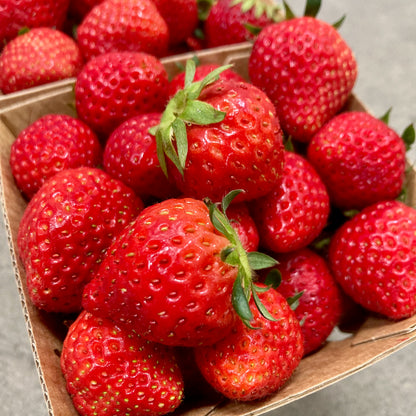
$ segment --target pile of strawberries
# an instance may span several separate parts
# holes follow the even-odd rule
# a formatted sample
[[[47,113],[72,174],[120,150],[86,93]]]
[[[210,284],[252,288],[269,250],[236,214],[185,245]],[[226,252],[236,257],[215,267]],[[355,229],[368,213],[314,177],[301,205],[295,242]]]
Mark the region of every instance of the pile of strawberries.
[[[278,391],[290,378],[303,357],[321,349],[334,327],[347,319],[352,305],[396,321],[416,314],[416,210],[400,201],[405,189],[406,151],[414,140],[414,126],[409,126],[401,137],[388,126],[388,113],[381,119],[360,111],[343,111],[353,89],[358,70],[354,55],[335,27],[316,18],[320,3],[308,0],[303,17],[295,17],[286,3],[281,21],[268,23],[255,37],[248,62],[249,81],[245,80],[230,67],[187,61],[183,72],[171,80],[156,55],[123,47],[131,42],[125,33],[118,39],[119,24],[106,25],[107,36],[100,34],[104,25],[95,14],[109,7],[112,17],[124,16],[121,4],[151,7],[145,2],[105,0],[79,26],[79,42],[83,36],[91,55],[76,77],[74,99],[77,117],[53,113],[40,118],[21,132],[11,147],[10,165],[17,185],[28,202],[18,232],[18,250],[26,272],[28,292],[34,305],[44,311],[73,318],[61,352],[61,364],[68,391],[80,415],[162,415],[179,408],[184,398],[206,392],[205,382],[218,394],[237,401],[258,400]],[[122,50],[106,52],[105,45],[123,41]],[[93,21],[98,38],[91,38]]]

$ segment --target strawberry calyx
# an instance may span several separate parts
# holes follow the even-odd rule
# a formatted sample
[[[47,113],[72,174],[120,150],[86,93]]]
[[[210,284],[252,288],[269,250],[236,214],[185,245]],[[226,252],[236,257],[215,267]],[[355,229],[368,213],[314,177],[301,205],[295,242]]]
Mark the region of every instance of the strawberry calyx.
[[[283,19],[282,7],[273,1],[265,0],[232,0],[230,4],[231,7],[238,5],[240,5],[241,11],[245,13],[251,10],[253,10],[255,18],[259,18],[264,15],[273,22],[277,22]]]
[[[306,16],[312,17],[316,17],[320,9],[321,5],[321,0],[307,0],[306,3],[303,15]],[[286,1],[283,1],[283,4],[285,12],[286,20],[292,19],[296,17],[295,13],[292,10]]]
[[[167,156],[183,176],[188,149],[186,126],[191,124],[206,125],[221,122],[227,113],[217,110],[211,105],[198,99],[202,91],[205,87],[219,79],[219,75],[224,71],[230,68],[233,65],[225,65],[215,69],[200,81],[194,82],[196,67],[194,59],[190,59],[186,62],[185,79],[184,88],[178,91],[168,103],[162,115],[161,120],[159,125],[152,128],[148,131],[156,137],[157,154],[160,166],[165,175],[168,176],[166,158]]]
[[[237,276],[233,286],[232,299],[232,303],[235,310],[246,326],[252,328],[250,322],[253,318],[253,314],[250,308],[249,303],[251,296],[253,296],[254,303],[263,317],[274,322],[275,319],[263,304],[259,298],[258,294],[277,287],[280,283],[281,278],[279,273],[270,273],[265,283],[265,286],[260,286],[254,283],[255,270],[267,269],[277,265],[278,263],[275,259],[263,253],[257,252],[248,252],[244,249],[236,231],[232,226],[226,214],[226,210],[234,198],[242,191],[240,190],[234,190],[225,196],[220,205],[213,202],[207,198],[204,201],[208,208],[211,221],[215,228],[229,240],[230,245],[221,251],[221,258],[225,263],[238,268]]]

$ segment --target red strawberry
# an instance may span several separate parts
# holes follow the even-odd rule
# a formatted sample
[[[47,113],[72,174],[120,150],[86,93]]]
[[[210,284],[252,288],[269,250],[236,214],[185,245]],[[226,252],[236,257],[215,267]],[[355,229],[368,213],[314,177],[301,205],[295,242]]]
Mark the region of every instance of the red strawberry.
[[[341,109],[348,98],[355,83],[357,72],[357,65],[352,51],[334,27],[314,17],[307,16],[287,20],[267,26],[258,36],[254,44],[249,61],[249,75],[253,84],[265,91],[275,105],[278,116],[284,131],[299,141],[308,142],[318,129]]]
[[[137,215],[143,207],[142,203],[128,187],[97,168],[82,167],[61,171],[45,182],[28,204],[20,223],[17,240],[20,257],[25,269],[29,296],[36,307],[51,312],[74,312],[80,310],[83,287],[92,277],[105,255],[105,251],[117,234],[121,232]]]
[[[206,38],[207,47],[215,47],[225,45],[238,43],[255,39],[255,34],[249,29],[248,25],[253,27],[258,30],[283,18],[283,14],[281,8],[272,0],[217,0],[210,9],[210,10],[204,25],[204,31]]]
[[[149,113],[130,118],[113,131],[108,140],[105,147],[103,160],[104,168],[110,175],[122,181],[129,186],[139,195],[144,199],[150,196],[162,199],[166,199],[179,194],[175,185],[167,179],[160,167],[158,159],[155,138],[148,131],[150,128],[160,123],[161,113]]]
[[[347,112],[339,115],[330,120],[312,139],[308,148],[307,155],[308,159],[320,175],[327,187],[332,203],[343,210],[354,209],[360,209],[377,202],[388,199],[395,199],[401,192],[405,177],[406,155],[405,143],[398,134],[382,121],[367,113],[361,112]]]
[[[77,29],[77,35],[78,43],[85,60],[89,60],[94,57],[105,53],[127,51],[148,53],[158,57],[165,55],[168,47],[169,35],[167,24],[158,11],[154,3],[150,0],[105,0],[93,8],[85,17]]]
[[[269,194],[253,202],[251,211],[260,235],[260,244],[276,253],[291,251],[308,246],[321,232],[327,223],[330,209],[329,198],[324,184],[312,165],[301,155],[285,150],[285,165],[281,184],[276,186]]]
[[[70,0],[0,0],[0,50],[2,45],[16,37],[21,29],[26,28],[47,27],[61,29],[65,20]]]
[[[329,251],[329,263],[333,274],[344,290],[353,300],[369,310],[383,315],[392,319],[400,319],[413,315],[416,311],[416,210],[398,201],[393,200],[378,203],[367,207],[341,226],[331,240]]]
[[[304,340],[304,355],[310,354],[322,346],[341,318],[343,300],[341,292],[324,259],[307,247],[290,253],[277,255],[276,259],[279,263],[277,267],[282,277],[281,283],[277,289],[286,299],[294,297],[302,293],[298,301],[298,305],[295,310],[295,315],[301,323],[301,327]]]
[[[89,61],[78,76],[75,85],[75,100],[78,117],[82,120],[101,136],[108,137],[111,132],[123,122],[134,116],[145,113],[162,111],[166,105],[168,90],[168,80],[166,70],[158,59],[151,55],[139,52],[115,52],[101,55]]]
[[[86,166],[97,166],[101,161],[102,151],[101,146],[96,136],[89,127],[79,120],[68,115],[60,114],[49,114],[40,118],[21,131],[11,146],[10,163],[13,176],[19,189],[23,192],[27,199],[31,199],[43,183],[58,172],[65,169]]]
[[[0,56],[0,90],[5,94],[63,79],[77,76],[83,65],[82,57],[78,46],[74,40],[62,32],[44,27],[32,29],[28,32],[18,36],[5,46]]]
[[[173,351],[167,347],[145,341],[133,332],[128,332],[114,325],[111,321],[98,318],[84,311],[70,327],[64,342],[61,357],[61,368],[66,381],[66,387],[75,407],[81,416],[88,416],[109,414],[158,416],[172,412],[181,404],[183,397],[183,381]]]
[[[246,326],[242,321],[238,321],[229,335],[212,346],[199,347],[195,348],[196,361],[204,377],[213,387],[231,400],[247,401],[261,399],[279,390],[289,379],[298,365],[303,355],[303,340],[299,323],[286,300],[276,290],[272,289],[258,295],[275,320],[266,320],[257,310],[254,315],[254,319],[250,322],[253,328]],[[253,298],[250,303],[254,304]]]

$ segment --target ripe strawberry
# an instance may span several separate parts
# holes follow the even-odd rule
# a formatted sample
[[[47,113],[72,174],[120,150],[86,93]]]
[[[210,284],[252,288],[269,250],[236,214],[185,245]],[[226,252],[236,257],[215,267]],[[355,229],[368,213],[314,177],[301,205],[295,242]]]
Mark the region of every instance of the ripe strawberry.
[[[160,167],[158,159],[155,138],[148,131],[150,128],[160,123],[161,113],[147,113],[130,118],[117,127],[110,136],[105,146],[103,160],[104,169],[112,176],[120,180],[130,187],[139,195],[144,199],[151,197],[165,199],[178,195],[178,191],[173,183],[167,179]]]
[[[283,14],[281,8],[272,0],[218,0],[213,4],[205,21],[204,28],[207,47],[215,47],[225,45],[238,43],[254,39],[255,35],[248,25],[258,30],[262,29],[268,25],[277,22],[283,18]]]
[[[16,37],[5,46],[0,56],[0,90],[5,94],[63,79],[77,76],[83,65],[82,57],[78,46],[74,40],[62,32],[50,28],[42,27],[31,29],[30,31]]]
[[[257,310],[251,323],[254,328],[247,327],[242,321],[238,321],[230,334],[212,346],[195,347],[195,356],[197,364],[204,377],[213,387],[231,400],[248,401],[262,399],[280,389],[291,376],[301,360],[303,353],[303,340],[299,322],[286,300],[276,290],[272,289],[258,295],[270,312],[275,320],[266,320]],[[254,303],[252,298],[250,303]]]
[[[275,257],[279,264],[277,268],[281,274],[282,280],[277,290],[287,299],[294,297],[301,293],[295,312],[296,316],[300,322],[304,341],[304,355],[310,354],[320,348],[324,343],[341,318],[343,300],[341,292],[324,258],[307,248],[303,248],[289,253],[281,254]]]
[[[77,37],[79,46],[86,61],[103,53],[127,51],[148,53],[158,57],[165,55],[168,48],[169,34],[167,24],[158,11],[154,3],[150,0],[105,0],[93,8],[85,17],[77,29]]]
[[[251,205],[251,211],[260,235],[260,244],[276,253],[293,251],[307,246],[318,236],[327,224],[330,208],[329,198],[324,184],[312,165],[302,155],[285,150],[285,164],[281,184],[277,185],[270,193],[255,201]]]
[[[308,147],[307,155],[308,159],[320,175],[327,187],[332,203],[343,210],[354,209],[361,209],[367,206],[380,201],[397,198],[402,189],[405,177],[406,155],[405,143],[398,134],[382,121],[365,112],[345,112],[334,117],[313,137]]]
[[[61,367],[66,383],[66,387],[75,407],[81,416],[88,416],[109,414],[158,416],[172,412],[181,404],[183,397],[183,380],[173,352],[170,348],[145,341],[134,332],[128,332],[114,325],[111,321],[102,319],[83,311],[69,329],[64,341],[61,356]]]
[[[105,255],[105,251],[115,237],[130,222],[134,219],[143,207],[142,203],[128,187],[97,168],[82,167],[74,169],[67,169],[58,173],[45,182],[26,207],[19,226],[17,241],[19,254],[25,269],[29,296],[36,307],[51,312],[75,312],[80,310],[83,287],[92,277]]]
[[[65,20],[70,0],[0,0],[0,51],[3,44],[11,40],[17,36],[19,31],[24,28],[30,28],[45,27],[61,29]]]
[[[89,127],[79,120],[68,115],[60,114],[49,114],[40,118],[21,131],[11,146],[10,162],[11,170],[17,185],[27,199],[31,199],[43,183],[58,172],[68,168],[74,168],[84,166],[97,166],[101,163],[102,149],[97,137]]]
[[[139,52],[114,52],[101,55],[89,61],[77,77],[75,87],[75,101],[78,117],[102,137],[107,138],[116,127],[126,120],[134,116],[145,113],[162,111],[165,107],[167,101],[168,87],[168,80],[166,70],[158,59],[151,55]]]
[[[329,251],[329,264],[333,274],[344,290],[353,300],[369,310],[397,320],[413,315],[416,311],[416,210],[396,200],[376,203],[365,208],[341,226],[331,240]]]
[[[253,84],[265,91],[275,105],[276,111],[284,131],[298,141],[309,142],[314,133],[343,107],[353,88],[357,75],[357,64],[351,49],[333,26],[314,17],[306,16],[294,18],[267,26],[258,36],[254,44],[249,61],[249,75]]]

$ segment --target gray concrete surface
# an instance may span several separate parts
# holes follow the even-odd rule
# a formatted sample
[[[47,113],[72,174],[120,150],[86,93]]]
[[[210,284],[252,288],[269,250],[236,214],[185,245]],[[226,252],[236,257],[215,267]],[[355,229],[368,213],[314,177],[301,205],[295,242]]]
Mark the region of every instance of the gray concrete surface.
[[[323,2],[319,18],[334,23],[344,12],[348,16],[340,31],[355,52],[359,67],[359,77],[354,91],[375,115],[382,115],[388,108],[394,107],[389,124],[401,133],[408,124],[416,121],[416,91],[414,84],[416,69],[416,2],[405,0],[390,1],[386,0],[351,0],[347,1],[327,0]],[[416,415],[416,358],[416,344],[412,344],[369,368],[329,387],[270,413],[269,416],[348,416],[352,415],[387,416]],[[0,414],[10,416],[46,416],[47,413],[32,356],[12,270],[3,223],[0,229],[0,358]],[[288,0],[298,14],[303,10],[304,0]],[[416,158],[415,148],[408,153],[413,162]]]

